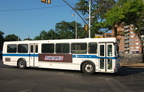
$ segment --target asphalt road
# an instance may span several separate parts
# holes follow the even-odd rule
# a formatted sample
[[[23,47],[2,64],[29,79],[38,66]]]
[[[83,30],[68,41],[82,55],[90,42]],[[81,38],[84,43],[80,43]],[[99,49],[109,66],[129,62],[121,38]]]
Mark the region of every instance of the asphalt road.
[[[119,74],[112,74],[100,73],[96,73],[93,75],[87,75],[82,73],[78,71],[55,70],[49,69],[39,69],[31,68],[23,69],[19,69],[15,67],[13,67],[2,65],[0,62],[0,92],[144,92],[144,69],[142,68],[130,68],[122,67],[119,72]]]

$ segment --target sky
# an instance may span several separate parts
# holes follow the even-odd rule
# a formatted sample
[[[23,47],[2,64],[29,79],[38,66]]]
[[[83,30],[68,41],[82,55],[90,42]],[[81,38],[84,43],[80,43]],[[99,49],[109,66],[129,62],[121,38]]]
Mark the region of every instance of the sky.
[[[76,21],[79,23],[85,24],[83,22],[68,5],[62,0],[51,0],[51,4],[46,4],[41,2],[41,0],[0,0],[0,31],[4,32],[4,37],[7,35],[14,34],[20,37],[22,40],[29,37],[32,39],[40,34],[41,31],[46,30],[44,31],[48,31],[51,29],[55,29],[56,22],[57,23],[58,23],[62,21],[70,22],[72,21]],[[67,1],[73,8],[78,0],[64,0]],[[72,16],[72,14],[74,14],[77,16]]]

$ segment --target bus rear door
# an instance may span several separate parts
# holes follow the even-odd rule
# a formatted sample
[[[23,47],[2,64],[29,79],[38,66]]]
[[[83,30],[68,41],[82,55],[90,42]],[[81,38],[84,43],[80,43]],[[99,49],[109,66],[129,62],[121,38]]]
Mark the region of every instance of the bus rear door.
[[[99,46],[98,56],[99,58],[99,68],[100,72],[113,72],[114,70],[113,64],[114,66],[113,62],[114,64],[114,47],[113,43],[99,43],[98,47]]]
[[[34,43],[29,45],[30,47],[30,59],[29,57],[30,61],[30,66],[33,67],[37,67],[38,65],[38,44]]]

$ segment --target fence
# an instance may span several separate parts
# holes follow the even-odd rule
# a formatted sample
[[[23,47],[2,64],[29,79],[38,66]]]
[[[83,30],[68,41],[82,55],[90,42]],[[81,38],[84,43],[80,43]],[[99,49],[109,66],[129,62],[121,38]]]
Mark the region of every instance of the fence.
[[[124,54],[120,55],[120,61],[123,62],[127,62],[138,63],[142,62],[142,54]]]

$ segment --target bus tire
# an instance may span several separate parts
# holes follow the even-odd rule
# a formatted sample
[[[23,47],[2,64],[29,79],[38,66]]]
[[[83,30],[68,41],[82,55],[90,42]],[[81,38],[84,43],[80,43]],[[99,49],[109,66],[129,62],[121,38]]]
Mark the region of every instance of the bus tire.
[[[25,69],[26,67],[26,61],[22,60],[24,59],[19,59],[21,60],[18,60],[17,67],[20,69]]]
[[[89,62],[85,62],[82,66],[82,71],[86,74],[94,74],[95,72],[95,65],[93,63]]]

